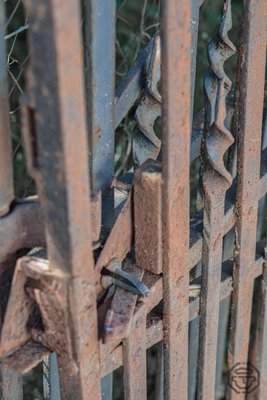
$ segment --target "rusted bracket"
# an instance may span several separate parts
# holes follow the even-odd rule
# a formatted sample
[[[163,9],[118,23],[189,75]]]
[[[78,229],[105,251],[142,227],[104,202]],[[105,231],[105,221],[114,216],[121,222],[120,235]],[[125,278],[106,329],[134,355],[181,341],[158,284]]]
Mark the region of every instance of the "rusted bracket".
[[[20,363],[19,372],[26,372],[36,364],[40,362],[41,358],[49,351],[56,351],[58,356],[68,359],[70,364],[75,368],[75,355],[72,346],[73,342],[69,311],[69,297],[71,293],[72,281],[68,275],[59,270],[51,269],[48,261],[40,256],[46,256],[46,254],[39,251],[38,253],[20,258],[17,263],[13,279],[11,291],[2,331],[0,349],[0,358],[8,362],[10,367],[16,367],[17,357],[21,358],[21,353],[24,348],[27,355],[24,363]],[[105,318],[104,333],[105,342],[108,342],[111,350],[124,339],[128,336],[138,295],[124,288],[118,287],[112,301],[111,306]],[[144,270],[135,266],[131,259],[127,259],[123,273],[128,275],[129,283],[132,276],[136,281],[142,278]],[[146,290],[145,295],[149,291],[146,285],[140,282],[141,288]],[[42,346],[36,346],[35,342]]]
[[[126,254],[132,250],[132,241],[133,227],[135,227],[135,255],[137,266],[131,259],[127,259],[124,267],[124,271],[130,273],[131,278],[141,280],[146,269],[147,270],[158,274],[162,272],[161,261],[161,170],[160,163],[152,160],[147,160],[141,167],[136,170],[134,188],[134,207],[132,204],[132,194],[130,193],[126,202],[109,236],[99,257],[96,265],[97,271],[103,271],[103,267],[110,269],[116,269],[118,264],[123,260]],[[106,316],[104,324],[104,340],[110,347],[115,346],[123,339],[128,336],[137,298],[137,295],[118,286],[114,295]],[[105,288],[113,282],[110,276],[102,276],[101,285]],[[132,219],[132,208],[134,208],[134,223]],[[118,181],[115,186],[120,187]],[[150,230],[146,230],[146,226],[149,226]],[[150,237],[153,230],[153,238]]]
[[[8,214],[0,218],[0,284],[1,288],[0,305],[0,333],[9,296],[13,272],[15,267],[16,261],[19,255],[18,251],[22,249],[29,249],[38,246],[45,246],[44,226],[43,219],[39,203],[36,198],[30,198],[19,202],[13,202],[12,208]]]
[[[44,355],[49,351],[56,351],[60,357],[67,357],[70,361],[74,359],[72,344],[72,336],[69,312],[69,303],[68,298],[70,294],[72,282],[68,274],[54,268],[50,269],[50,263],[45,259],[40,258],[39,253],[19,258],[16,266],[1,335],[0,357],[9,360],[10,365],[16,364],[16,360],[24,347],[28,355],[24,360],[36,359],[39,363],[41,351],[38,346],[38,357],[35,353],[36,347],[33,342],[41,344],[44,348]],[[129,193],[113,228],[99,256],[96,266],[96,273],[99,291],[103,291],[100,285],[100,272],[104,266],[106,268],[115,255],[122,261],[132,247],[132,197]],[[25,219],[32,216],[32,212],[38,210],[37,216],[41,215],[39,204],[36,199],[31,203],[27,202],[15,208],[14,216],[5,217],[8,230],[12,234],[15,222],[23,222],[19,225],[24,229]],[[45,246],[44,230],[42,221],[37,225],[42,234],[34,234],[34,230],[30,230],[28,235],[23,234],[24,243],[18,242],[18,249],[22,245],[30,248],[36,246]],[[20,372],[27,371],[33,364],[26,361],[24,365],[20,365]],[[10,241],[8,240],[3,255],[9,254],[8,247]],[[128,295],[137,299],[136,295],[127,291]],[[31,345],[33,350],[32,357],[29,356]],[[121,188],[120,181],[114,185]],[[118,288],[118,293],[126,290]],[[26,227],[30,226],[30,221],[27,221]],[[113,297],[115,304],[117,296]],[[38,221],[36,215],[34,220]],[[15,251],[13,246],[11,252]],[[122,335],[120,341],[125,336]],[[6,226],[2,223],[1,227]]]
[[[123,339],[127,337],[129,333],[131,321],[133,316],[134,311],[138,295],[121,287],[117,287],[110,306],[107,312],[104,325],[104,329],[103,336],[104,342],[114,347]],[[126,258],[124,265],[124,271],[132,276],[136,279],[141,280],[144,274],[144,270],[137,267],[131,258]]]
[[[21,201],[14,201],[10,212],[4,216],[0,217],[0,283],[1,287],[0,310],[0,332],[1,330],[1,325],[3,321],[9,295],[13,273],[17,257],[16,253],[21,250],[30,249],[37,247],[46,247],[44,220],[42,210],[39,202],[37,196],[33,196]],[[101,224],[101,196],[100,193],[97,195],[91,195],[92,224],[93,228],[92,231],[93,247],[100,247],[99,239]]]
[[[161,166],[160,162],[149,159],[143,165],[136,169],[134,181],[135,181],[134,190],[134,219],[135,241],[135,253],[137,265],[153,273],[158,274],[162,272],[162,231],[161,198],[161,186],[162,182],[161,171]]]
[[[74,290],[79,290],[84,303],[85,294],[91,293],[90,287],[83,279],[71,277],[67,274],[55,268],[51,269],[50,264],[46,259],[41,258],[42,254],[38,253],[21,258],[18,260],[12,283],[12,287],[4,322],[2,331],[0,349],[0,358],[12,368],[17,369],[23,374],[41,361],[41,359],[52,351],[57,352],[59,360],[64,359],[68,364],[68,372],[75,375],[77,368],[76,352],[74,346],[75,340],[73,328],[71,321],[71,299]],[[84,311],[83,318],[87,318],[90,311],[90,304],[83,303]]]
[[[120,240],[125,236],[119,234],[119,228],[125,225],[129,227],[134,226],[135,238],[135,258],[136,266],[131,258],[127,258],[123,269],[144,282],[145,283],[147,274],[157,280],[162,271],[162,256],[161,252],[162,246],[162,232],[161,221],[162,217],[161,196],[161,163],[154,160],[148,160],[136,170],[134,178],[133,196],[134,222],[129,221],[130,216],[127,202],[124,210],[120,215],[103,249],[103,254],[98,259],[103,261],[98,265],[106,266],[110,269],[117,269],[117,264],[122,262],[115,258],[108,263],[108,258],[116,255],[111,250],[115,244],[119,245]],[[136,307],[137,295],[118,287],[114,295],[106,313],[103,336],[105,345],[112,349],[116,347],[123,339],[127,338],[131,331]],[[194,283],[189,286],[189,297],[198,297],[202,288],[198,283]],[[103,276],[101,282],[103,287],[111,286],[111,277]],[[125,254],[127,247],[130,252],[129,242],[121,254]],[[127,201],[128,203],[131,198],[129,197]],[[125,228],[121,229],[124,233]],[[146,304],[146,299],[143,300]]]
[[[68,300],[71,290],[71,282],[70,277],[59,270],[51,270],[48,261],[39,257],[33,256],[26,256],[18,260],[13,279],[11,291],[3,325],[0,348],[0,357],[4,358],[15,352],[32,340],[40,343],[51,350],[56,352],[61,356],[67,357],[71,360],[73,359],[72,338],[71,327],[69,313]]]

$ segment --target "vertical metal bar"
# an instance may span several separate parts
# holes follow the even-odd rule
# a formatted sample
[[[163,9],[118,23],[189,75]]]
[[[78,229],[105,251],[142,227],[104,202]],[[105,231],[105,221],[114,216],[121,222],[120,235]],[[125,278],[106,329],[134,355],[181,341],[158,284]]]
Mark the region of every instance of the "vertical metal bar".
[[[146,377],[147,373],[146,368],[146,314],[143,308],[140,313],[135,318],[133,322],[135,326],[133,330],[123,344],[123,368],[124,392],[124,398],[128,400],[143,400],[147,399],[147,383]]]
[[[190,128],[191,98],[190,94],[191,60],[190,54],[191,46],[191,3],[187,0],[164,0],[162,4],[162,70],[163,128],[162,160],[163,172],[162,208],[163,212],[163,270],[164,292],[164,372],[165,376],[164,391],[166,399],[188,398],[188,328],[189,306],[188,294],[189,289],[189,174]]]
[[[111,0],[107,2],[104,0],[83,0],[85,15],[85,74],[87,106],[87,124],[89,132],[90,158],[92,190],[97,191],[102,190],[102,235],[106,236],[110,230],[114,221],[114,190],[107,189],[114,175],[114,145],[115,141],[114,126],[114,105],[115,83],[115,20],[116,4],[115,0]]]
[[[240,85],[241,89],[239,103],[238,138],[238,169],[237,174],[238,180],[236,205],[235,210],[237,218],[236,233],[235,258],[233,290],[233,300],[231,320],[231,330],[229,350],[229,368],[234,367],[238,363],[247,363],[253,290],[253,280],[250,276],[250,272],[255,264],[256,225],[257,221],[259,176],[260,164],[263,100],[265,73],[266,39],[265,24],[266,0],[245,0],[244,5],[244,22],[243,39],[241,47],[241,56],[242,54]],[[230,399],[245,399],[245,394],[230,390],[229,395]]]
[[[113,393],[113,373],[111,373],[103,378],[102,377],[101,384],[101,400],[112,400]]]
[[[60,400],[61,397],[60,394],[59,373],[58,368],[57,357],[56,353],[52,353],[49,357],[45,357],[43,361],[43,383],[44,399],[47,400]]]
[[[50,371],[49,364],[49,356],[46,356],[43,360],[42,364],[43,370],[43,394],[44,400],[50,400],[50,386],[49,375]]]
[[[0,381],[1,382],[1,376],[2,378],[2,395],[1,399],[6,400],[23,400],[23,391],[22,378],[21,374],[18,373],[11,369],[7,366],[3,364],[2,364],[1,368]],[[1,388],[0,390],[0,395],[1,393]],[[0,384],[1,387],[1,383]]]
[[[85,12],[85,72],[87,92],[88,123],[90,146],[91,161],[92,189],[97,191],[106,188],[113,178],[114,170],[114,101],[115,79],[115,18],[116,4],[115,0],[83,0]]]
[[[83,63],[82,54],[80,1],[76,0],[53,0],[46,2],[39,0],[29,0],[26,2],[30,28],[29,34],[31,51],[31,73],[28,77],[28,83],[30,103],[28,110],[29,126],[28,157],[32,162],[30,169],[36,180],[38,192],[45,218],[48,253],[52,271],[55,267],[68,277],[68,297],[69,323],[72,329],[74,362],[63,355],[58,355],[62,399],[73,399],[73,392],[78,399],[101,399],[99,364],[94,265],[92,252],[90,194],[88,168],[88,149],[83,84]]]
[[[226,169],[224,163],[224,156],[234,140],[231,134],[225,127],[226,107],[226,97],[231,87],[231,82],[224,71],[224,62],[235,53],[235,48],[228,38],[228,31],[232,28],[231,5],[231,0],[225,0],[218,33],[216,37],[209,43],[208,50],[210,65],[205,77],[204,83],[205,93],[207,99],[205,131],[205,144],[204,155],[205,163],[203,177],[204,209],[203,232],[203,254],[202,277],[201,304],[199,350],[198,399],[215,399],[215,391],[216,363],[221,280],[223,235],[222,234],[225,204],[225,195],[232,182],[232,178]]]
[[[192,39],[191,48],[191,130],[192,132],[193,123],[194,107],[195,89],[196,69],[197,55],[198,35],[199,21],[200,7],[199,0],[191,0],[192,4],[191,13],[191,26],[192,34],[191,41]],[[200,184],[198,184],[197,195],[196,193],[197,198],[196,200],[197,208],[203,208],[202,202],[202,198],[200,190]]]
[[[199,16],[199,0],[191,0],[192,5],[191,6],[191,41],[192,39],[191,46],[191,124],[193,119],[194,104],[195,84],[196,70],[197,48],[198,38]]]
[[[263,269],[263,275],[261,284],[262,290],[262,294],[261,298],[262,304],[261,303],[260,323],[260,334],[258,346],[259,346],[258,351],[258,365],[256,366],[260,368],[260,385],[258,393],[258,400],[265,400],[267,397],[267,245],[265,251],[265,261]]]
[[[163,365],[164,361],[163,354],[163,345],[162,340],[158,345],[156,362],[155,387],[155,400],[164,400],[164,370]]]
[[[5,215],[9,210],[10,205],[14,197],[13,184],[13,169],[12,162],[11,139],[9,116],[8,88],[7,69],[6,61],[7,57],[6,54],[4,21],[5,23],[5,12],[4,3],[3,0],[0,4],[0,216]]]
[[[267,147],[267,105],[266,103],[266,107],[264,119],[264,123],[263,127],[264,129],[263,134],[262,147],[263,149]],[[266,75],[267,77],[267,73],[266,71]],[[267,70],[267,65],[266,68]]]
[[[267,236],[265,239],[265,261],[263,267],[263,274],[261,284],[261,303],[259,317],[259,329],[258,336],[256,339],[256,345],[257,347],[255,351],[257,364],[256,366],[260,372],[260,385],[257,394],[259,400],[265,400],[267,397]],[[258,214],[261,216],[261,220],[258,223],[258,229],[259,233],[263,232],[264,228],[263,228],[266,223],[266,219],[263,216],[265,212],[265,208],[267,205],[267,194],[264,198],[259,204],[260,209]],[[262,145],[262,149],[265,149],[267,145],[267,104],[265,104],[264,117],[263,124]],[[265,79],[267,76],[267,58],[265,64]],[[266,28],[266,34],[267,32],[267,26]]]
[[[189,325],[189,349],[188,362],[189,366],[188,385],[188,400],[194,400],[196,391],[197,375],[197,359],[199,339],[199,318],[195,318]],[[191,130],[192,130],[194,107],[195,84],[196,72],[197,49],[198,39],[199,17],[199,9],[200,7],[199,0],[191,0]]]
[[[220,399],[224,398],[225,394],[225,383],[223,377],[224,366],[225,360],[227,337],[229,317],[231,301],[231,297],[230,296],[225,299],[221,301],[220,306],[219,317],[218,340],[217,361],[216,374],[215,399]]]
[[[197,384],[197,368],[198,360],[199,338],[199,324],[200,320],[198,316],[191,321],[190,320],[189,329],[189,343],[190,347],[189,348],[189,376],[188,399],[191,400],[195,400],[196,396]]]
[[[259,221],[258,222],[258,226],[257,235],[261,235],[264,231],[264,227],[265,223],[266,222],[262,216],[263,216],[264,214],[264,210],[267,204],[267,195],[265,195],[263,200],[262,198],[260,202],[259,203],[259,210],[258,215],[260,215],[261,217]],[[266,104],[264,112],[263,124],[262,143],[262,150],[266,148],[267,144],[267,104]],[[266,71],[265,75],[267,78],[267,61],[266,64]],[[267,98],[266,96],[266,100],[267,102]]]
[[[199,16],[199,6],[200,8],[199,0],[191,0],[191,128],[192,130],[192,125],[194,106],[195,81],[196,71],[196,66],[197,48],[198,38]],[[194,395],[196,390],[196,379],[197,361],[198,343],[199,323],[199,319],[196,319],[190,323],[189,328],[190,339],[189,341],[190,345],[189,352],[189,368],[190,366],[189,375],[189,399],[195,399]],[[159,386],[162,390],[158,390],[156,394],[159,398],[163,398],[163,387]],[[162,377],[163,375],[163,361],[162,363]]]
[[[203,264],[202,271],[202,278],[201,303],[199,350],[198,373],[198,399],[215,399],[215,381],[218,327],[219,315],[220,289],[220,281],[222,261],[222,251],[221,222],[224,216],[224,201],[223,192],[220,199],[217,195],[217,206],[211,205],[207,207],[215,207],[209,215],[204,216]],[[205,233],[205,221],[207,226]]]

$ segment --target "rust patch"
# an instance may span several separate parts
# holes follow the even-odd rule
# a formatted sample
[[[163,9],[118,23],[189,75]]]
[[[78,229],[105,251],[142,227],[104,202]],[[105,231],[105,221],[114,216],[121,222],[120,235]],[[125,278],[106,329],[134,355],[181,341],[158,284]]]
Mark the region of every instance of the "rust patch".
[[[135,242],[135,253],[136,261],[138,266],[156,274],[160,274],[162,271],[162,245],[161,241],[162,231],[161,192],[162,177],[161,176],[161,168],[160,163],[152,160],[147,160],[142,166],[136,169],[135,174],[134,197],[134,220]]]

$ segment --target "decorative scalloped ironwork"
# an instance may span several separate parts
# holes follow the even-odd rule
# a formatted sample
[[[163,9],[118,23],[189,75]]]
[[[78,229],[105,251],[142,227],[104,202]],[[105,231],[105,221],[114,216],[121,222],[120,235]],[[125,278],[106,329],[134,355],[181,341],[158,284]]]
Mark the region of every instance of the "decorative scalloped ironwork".
[[[135,134],[133,141],[133,155],[135,163],[138,165],[142,164],[148,158],[156,159],[158,157],[161,147],[161,141],[157,136],[154,129],[155,122],[161,115],[161,96],[158,90],[158,84],[160,80],[160,65],[161,61],[160,42],[160,36],[156,35],[154,39],[153,48],[147,69],[147,87],[144,94],[140,100],[138,107],[137,107],[135,115],[138,127],[140,131]]]
[[[204,88],[207,101],[205,139],[205,149],[206,171],[209,167],[216,172],[225,181],[227,186],[230,186],[232,182],[232,177],[225,167],[224,160],[224,156],[228,149],[234,142],[231,132],[225,127],[226,109],[226,98],[231,88],[232,82],[226,74],[224,70],[224,65],[227,59],[231,57],[236,51],[235,47],[228,37],[228,33],[232,26],[231,4],[231,0],[225,0],[224,7],[222,14],[219,31],[215,38],[209,43],[208,48],[209,67],[204,80]]]

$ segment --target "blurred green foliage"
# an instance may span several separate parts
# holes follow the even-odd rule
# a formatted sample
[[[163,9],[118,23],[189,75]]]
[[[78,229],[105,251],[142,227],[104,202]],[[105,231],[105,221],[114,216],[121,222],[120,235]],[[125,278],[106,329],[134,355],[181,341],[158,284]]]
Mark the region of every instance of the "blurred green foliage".
[[[145,46],[159,29],[159,18],[160,8],[158,0],[117,0],[116,51],[116,77],[117,82],[124,76],[135,60],[141,49],[145,47]]]
[[[7,52],[7,68],[9,80],[10,118],[12,136],[14,171],[15,192],[18,197],[24,197],[34,193],[34,185],[33,181],[27,174],[25,159],[22,145],[19,101],[24,89],[24,84],[25,72],[29,55],[27,47],[26,34],[26,28],[25,30],[11,37],[10,39],[6,40]],[[27,25],[27,21],[22,3],[22,1],[14,0],[6,0],[7,25],[6,32],[8,35],[13,34],[19,29],[24,27]]]

